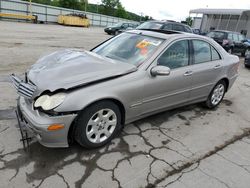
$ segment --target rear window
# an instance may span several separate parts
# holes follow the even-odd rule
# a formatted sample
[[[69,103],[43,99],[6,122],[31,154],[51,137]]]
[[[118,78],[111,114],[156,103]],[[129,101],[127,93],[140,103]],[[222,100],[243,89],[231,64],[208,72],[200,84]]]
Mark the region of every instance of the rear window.
[[[153,22],[146,22],[137,27],[137,29],[160,29],[163,25],[163,23]]]
[[[218,38],[222,39],[226,38],[226,33],[224,32],[217,31],[213,31],[209,33],[208,32],[207,36],[213,38]]]

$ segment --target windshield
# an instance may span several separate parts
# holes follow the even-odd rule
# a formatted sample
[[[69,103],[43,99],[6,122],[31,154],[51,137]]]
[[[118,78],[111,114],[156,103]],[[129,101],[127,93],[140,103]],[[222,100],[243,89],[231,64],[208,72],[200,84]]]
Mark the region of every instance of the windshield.
[[[209,33],[208,32],[207,36],[213,38],[218,38],[222,39],[225,38],[225,32],[213,31]]]
[[[137,27],[137,29],[160,29],[163,25],[163,23],[153,22],[146,22],[142,24]]]
[[[137,66],[141,64],[149,57],[154,53],[157,48],[163,41],[163,39],[156,38],[138,34],[128,33],[123,33],[112,39],[104,43],[98,47],[93,50],[93,52],[106,57],[123,62],[133,64]]]

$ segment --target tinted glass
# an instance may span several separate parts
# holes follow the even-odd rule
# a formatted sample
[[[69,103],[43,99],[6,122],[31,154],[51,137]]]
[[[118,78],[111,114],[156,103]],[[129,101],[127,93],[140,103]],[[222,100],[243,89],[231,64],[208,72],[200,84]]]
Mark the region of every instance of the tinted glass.
[[[233,36],[233,40],[236,42],[238,42],[239,41],[238,34],[235,34],[234,32]]]
[[[224,32],[217,31],[213,31],[211,32],[210,32],[206,35],[209,37],[214,38],[218,38],[222,39],[226,38],[226,33]]]
[[[243,35],[239,35],[239,41],[243,41],[245,38]]]
[[[206,42],[199,40],[193,40],[194,56],[194,64],[197,64],[205,62],[211,61],[211,55],[210,48],[210,44],[209,44]]]
[[[172,30],[173,29],[172,24],[165,24],[163,27],[164,30]]]
[[[118,60],[119,62],[123,62],[133,64],[138,66],[139,65],[146,59],[152,55],[156,50],[159,45],[163,42],[163,39],[136,34],[130,33],[123,33],[104,43],[92,51],[102,56],[107,57],[114,60]]]
[[[184,31],[184,27],[182,25],[174,24],[173,25],[173,30],[180,31]]]
[[[122,28],[127,28],[128,26],[128,24],[126,23],[122,25],[124,27]]]
[[[193,33],[191,29],[189,27],[185,26],[185,31],[189,33]]]
[[[219,54],[215,48],[211,46],[211,50],[212,58],[213,61],[218,60],[222,59],[221,58]]]
[[[162,54],[158,60],[158,65],[166,66],[170,68],[171,69],[179,68],[180,67],[187,66],[189,61],[189,53],[188,41],[186,40],[182,41],[179,41],[173,44]]]
[[[137,27],[137,29],[160,29],[163,25],[163,23],[153,22],[146,22],[142,24]]]
[[[233,40],[233,34],[231,33],[228,34],[228,39]]]

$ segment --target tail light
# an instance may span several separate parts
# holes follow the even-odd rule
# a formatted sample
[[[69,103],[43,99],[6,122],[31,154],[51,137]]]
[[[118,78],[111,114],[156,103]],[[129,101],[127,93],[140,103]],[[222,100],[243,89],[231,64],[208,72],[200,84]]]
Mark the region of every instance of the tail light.
[[[229,43],[229,41],[225,39],[224,39],[222,43],[222,45],[225,45]]]

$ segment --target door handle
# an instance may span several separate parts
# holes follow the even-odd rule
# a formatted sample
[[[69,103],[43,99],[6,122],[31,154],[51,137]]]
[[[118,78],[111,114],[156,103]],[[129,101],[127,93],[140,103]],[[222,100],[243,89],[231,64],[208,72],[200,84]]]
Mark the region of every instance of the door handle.
[[[214,69],[217,69],[221,67],[221,65],[219,64],[215,66],[214,65]]]
[[[184,74],[184,76],[189,76],[193,74],[193,72],[191,71],[186,71]]]

